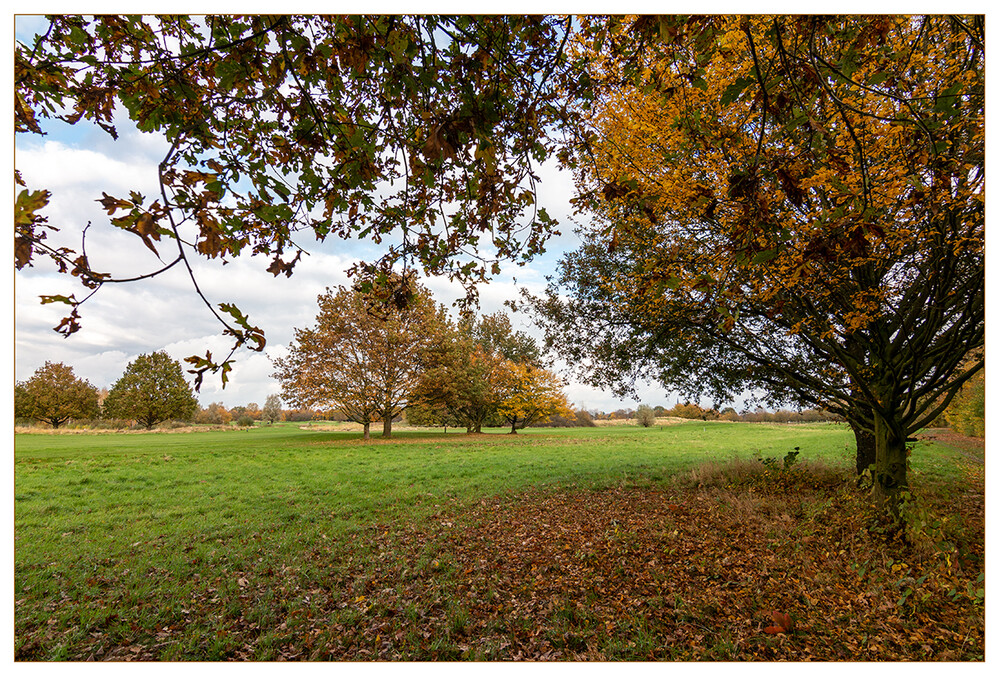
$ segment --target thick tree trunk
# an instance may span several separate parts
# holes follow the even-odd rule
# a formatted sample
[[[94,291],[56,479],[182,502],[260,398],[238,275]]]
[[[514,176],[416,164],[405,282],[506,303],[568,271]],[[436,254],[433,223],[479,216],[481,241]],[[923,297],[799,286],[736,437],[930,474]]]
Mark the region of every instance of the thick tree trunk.
[[[370,422],[363,422],[363,440],[370,440]]]
[[[516,420],[511,425],[511,429],[510,434],[517,434]]]
[[[855,435],[856,445],[856,471],[858,476],[863,474],[867,469],[876,464],[876,439],[874,433],[862,427],[855,421],[851,420],[849,423]]]
[[[391,438],[392,428],[392,419],[390,415],[384,415],[383,418],[383,429],[382,438]]]
[[[891,421],[876,413],[874,417],[874,435],[876,443],[876,458],[874,476],[873,496],[876,505],[895,515],[898,514],[902,493],[908,489],[907,478],[907,456],[905,436]]]

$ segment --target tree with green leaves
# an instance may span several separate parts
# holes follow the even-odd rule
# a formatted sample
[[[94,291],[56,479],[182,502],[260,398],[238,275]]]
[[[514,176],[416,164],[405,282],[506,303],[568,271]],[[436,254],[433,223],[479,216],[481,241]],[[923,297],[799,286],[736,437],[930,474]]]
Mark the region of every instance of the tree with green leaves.
[[[537,367],[541,365],[541,351],[535,339],[524,332],[514,329],[509,315],[503,312],[497,312],[490,314],[484,315],[472,324],[471,333],[474,340],[486,351],[519,364],[526,364]]]
[[[99,411],[99,391],[87,381],[76,377],[71,367],[61,363],[46,362],[27,381],[16,383],[14,400],[15,410],[15,418],[29,418],[50,424],[54,429],[72,419],[97,418]]]
[[[104,403],[105,412],[108,417],[137,421],[148,429],[160,422],[171,420],[191,420],[198,411],[199,407],[190,385],[185,379],[180,363],[172,358],[164,351],[141,355],[128,364],[123,374],[112,387]]]

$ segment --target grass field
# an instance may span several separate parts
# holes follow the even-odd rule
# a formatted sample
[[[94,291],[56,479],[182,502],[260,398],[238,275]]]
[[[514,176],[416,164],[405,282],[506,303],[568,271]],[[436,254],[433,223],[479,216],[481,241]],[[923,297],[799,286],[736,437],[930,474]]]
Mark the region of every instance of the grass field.
[[[398,430],[393,440],[362,442],[357,433],[308,431],[293,425],[183,434],[17,435],[15,451],[15,655],[19,660],[155,659],[161,660],[580,659],[856,659],[858,649],[865,659],[982,659],[983,649],[982,463],[942,443],[920,444],[912,456],[912,485],[923,497],[911,519],[916,528],[902,547],[887,542],[852,485],[852,436],[847,427],[828,424],[781,426],[724,423],[689,423],[658,428],[614,427],[476,435]],[[852,596],[810,605],[809,596],[846,584]],[[795,628],[768,633],[773,609],[792,613]],[[843,613],[863,616],[843,639]],[[784,469],[783,457],[797,447],[803,462]]]

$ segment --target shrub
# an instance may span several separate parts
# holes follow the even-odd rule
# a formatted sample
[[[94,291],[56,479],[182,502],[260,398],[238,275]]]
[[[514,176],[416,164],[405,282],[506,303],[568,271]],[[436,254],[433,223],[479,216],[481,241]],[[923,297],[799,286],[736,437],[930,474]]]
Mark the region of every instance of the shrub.
[[[237,426],[244,427],[251,427],[254,425],[254,421],[253,417],[248,414],[244,413],[237,418],[236,422]]]
[[[637,408],[635,415],[636,423],[643,427],[652,427],[655,423],[655,412],[650,406],[643,404]]]

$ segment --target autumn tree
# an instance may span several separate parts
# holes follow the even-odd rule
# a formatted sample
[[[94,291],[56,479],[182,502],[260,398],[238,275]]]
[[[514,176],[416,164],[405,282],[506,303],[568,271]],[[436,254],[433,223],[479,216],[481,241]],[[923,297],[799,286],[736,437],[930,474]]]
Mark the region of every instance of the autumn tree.
[[[71,419],[96,418],[99,411],[98,404],[99,396],[98,389],[85,380],[75,377],[72,367],[59,362],[47,362],[26,381],[15,384],[14,413],[16,418],[29,418],[50,424],[55,429]]]
[[[190,16],[50,16],[47,28],[30,42],[14,44],[15,133],[43,134],[55,124],[90,124],[117,139],[120,110],[143,132],[164,136],[171,144],[158,169],[159,190],[154,198],[134,190],[96,195],[113,226],[131,233],[164,261],[162,268],[128,280],[93,266],[82,241],[83,224],[58,224],[63,233],[80,234],[81,242],[57,241],[44,213],[52,192],[45,186],[20,186],[15,205],[15,266],[20,269],[47,258],[83,283],[87,296],[48,295],[47,301],[67,304],[71,312],[56,329],[67,335],[79,330],[79,306],[104,284],[145,279],[178,265],[194,278],[190,259],[197,256],[224,260],[245,252],[267,258],[267,271],[290,276],[303,251],[292,235],[303,228],[319,239],[364,237],[382,245],[380,260],[359,263],[353,270],[367,291],[390,282],[393,263],[416,264],[429,276],[446,275],[462,283],[473,300],[475,284],[498,272],[502,262],[522,262],[541,252],[556,223],[537,203],[538,169],[573,114],[565,105],[565,90],[579,81],[565,48],[575,27],[569,17],[523,16],[311,16]],[[264,332],[230,303],[216,305],[201,297],[238,345],[263,350]],[[226,375],[232,364],[208,355],[189,360],[199,379],[208,370]]]
[[[574,155],[580,206],[594,215],[584,251],[565,259],[560,280],[539,306],[548,323],[548,341],[566,354],[633,374],[647,368],[666,385],[725,396],[740,387],[762,387],[770,398],[823,407],[846,417],[875,441],[874,492],[876,502],[893,510],[907,486],[906,440],[935,416],[985,361],[962,366],[962,357],[984,340],[984,22],[982,17],[791,17],[719,16],[622,19],[583,30],[595,40],[584,46],[600,56],[593,76],[614,84],[590,111],[591,130]]]
[[[281,410],[281,399],[279,394],[269,394],[266,399],[262,412],[262,419],[271,424],[280,420],[282,415]]]
[[[543,422],[553,415],[559,415],[567,417],[574,415],[562,390],[562,383],[557,376],[549,371],[528,364],[505,360],[500,368],[496,386],[499,402],[497,408],[498,413],[510,426],[510,434],[516,434],[518,429],[526,427],[535,422]]]
[[[160,351],[149,354],[141,355],[127,365],[123,374],[113,385],[105,401],[106,416],[110,417],[136,421],[150,429],[157,423],[168,420],[189,420],[194,417],[199,407],[189,384],[185,379],[179,362],[169,357],[168,353]]]
[[[503,380],[507,361],[534,367],[540,364],[540,350],[533,338],[524,332],[514,329],[509,317],[500,311],[477,318],[467,313],[456,325],[449,325],[436,343],[431,348],[415,394],[420,403],[421,412],[433,412],[437,419],[456,421],[470,433],[481,433],[482,427],[496,417],[503,397]]]
[[[232,413],[220,402],[214,402],[198,411],[195,416],[194,421],[200,424],[223,425],[227,424],[232,421],[233,417]]]
[[[412,285],[413,299],[401,307],[384,306],[356,288],[341,288],[335,292],[329,290],[318,298],[319,310],[314,328],[295,329],[295,338],[286,357],[275,359],[275,377],[281,382],[285,399],[297,406],[334,410],[363,425],[365,439],[370,438],[370,424],[379,420],[383,423],[383,437],[390,438],[393,419],[402,413],[409,404],[428,349],[438,339],[439,327],[445,323],[444,309],[434,302],[426,290]]]

